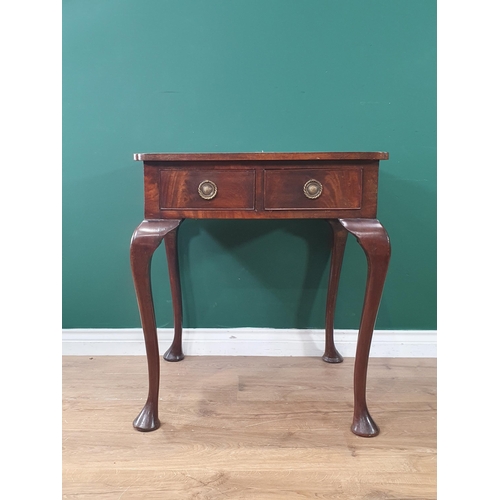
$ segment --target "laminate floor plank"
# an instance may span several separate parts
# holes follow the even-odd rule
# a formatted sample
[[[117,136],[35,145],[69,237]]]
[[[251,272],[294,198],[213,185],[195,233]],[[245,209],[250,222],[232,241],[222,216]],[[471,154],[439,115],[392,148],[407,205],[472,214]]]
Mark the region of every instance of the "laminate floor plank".
[[[381,428],[377,438],[361,438],[351,434],[353,360],[348,358],[340,365],[329,365],[315,358],[227,357],[188,357],[181,363],[161,362],[160,407],[161,428],[151,433],[141,433],[132,428],[132,421],[144,403],[147,391],[146,359],[142,356],[63,357],[63,499],[228,499],[368,499],[426,500],[436,498],[436,359],[394,359],[372,358],[369,369],[368,399],[370,411]]]

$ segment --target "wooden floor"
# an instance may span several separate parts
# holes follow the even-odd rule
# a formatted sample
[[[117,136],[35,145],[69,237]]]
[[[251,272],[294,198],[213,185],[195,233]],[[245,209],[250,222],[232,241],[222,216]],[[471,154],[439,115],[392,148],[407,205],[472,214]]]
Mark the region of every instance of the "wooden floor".
[[[125,500],[135,499],[200,500],[233,499],[257,500],[334,499],[395,500],[436,498],[436,359],[370,359],[368,379],[368,402],[371,413],[381,429],[379,437],[363,438],[351,434],[353,358],[337,365],[326,364],[318,358],[228,357],[187,357],[180,363],[161,362],[160,412],[161,428],[154,432],[142,433],[133,429],[132,422],[144,403],[147,390],[146,360],[141,356],[119,357],[68,357],[63,357],[63,498]]]

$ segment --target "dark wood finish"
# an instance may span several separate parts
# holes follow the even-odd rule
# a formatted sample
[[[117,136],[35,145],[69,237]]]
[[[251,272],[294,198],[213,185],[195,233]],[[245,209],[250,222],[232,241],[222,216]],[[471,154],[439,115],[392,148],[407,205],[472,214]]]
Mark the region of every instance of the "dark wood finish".
[[[362,183],[362,170],[347,167],[331,169],[264,170],[264,210],[317,210],[346,209],[359,209],[361,205]],[[304,192],[304,185],[311,180],[317,180],[322,186],[321,194],[315,199],[308,198]]]
[[[339,363],[343,361],[343,358],[336,348],[334,342],[334,315],[341,269],[348,232],[335,220],[331,220],[330,223],[332,230],[332,250],[326,307],[325,332],[325,351],[322,358],[325,362],[332,363]]]
[[[174,336],[171,347],[165,353],[163,357],[167,361],[175,362],[184,359],[184,355],[182,349],[182,303],[180,279],[177,245],[177,240],[178,228],[182,220],[179,225],[167,233],[164,239],[167,259],[172,300],[174,321]]]
[[[324,160],[387,160],[390,155],[386,152],[265,152],[256,152],[254,153],[138,153],[134,154],[134,160],[139,161],[197,161],[256,161],[271,161],[284,160],[301,161]]]
[[[160,210],[171,209],[205,210],[226,209],[253,210],[255,194],[255,170],[241,170],[228,172],[224,170],[184,169],[161,169],[160,174]],[[198,191],[199,184],[207,180],[213,182],[217,189],[215,197],[207,200],[201,197]]]
[[[332,254],[326,308],[324,361],[337,364],[343,360],[334,343],[334,313],[344,249],[348,232],[354,235],[366,254],[368,266],[368,274],[356,355],[354,379],[354,414],[351,431],[360,436],[369,437],[377,435],[379,430],[368,411],[366,403],[366,377],[371,341],[390,256],[390,246],[386,231],[376,218],[379,160],[388,159],[387,152],[368,153],[254,153],[138,154],[133,157],[144,164],[145,219],[133,235],[131,247],[131,263],[146,345],[149,375],[149,393],[145,407],[133,423],[138,430],[149,431],[158,428],[159,353],[150,280],[150,264],[153,251],[165,240],[174,313],[174,340],[164,356],[167,361],[181,361],[184,357],[182,350],[182,306],[177,249],[177,229],[184,218],[263,219],[322,218],[330,222],[333,237]],[[315,190],[321,189],[321,195],[310,199],[311,191],[304,192],[304,184],[314,179]],[[202,188],[204,181],[209,181],[206,193]]]
[[[343,218],[375,218],[377,209],[378,161],[372,160],[307,160],[263,161],[255,154],[252,161],[249,157],[246,161],[212,161],[144,161],[145,197],[145,215],[146,219],[179,218],[267,219],[314,218],[326,219]],[[325,187],[320,197],[314,200],[308,199],[303,192],[304,183],[315,176]],[[198,185],[205,180],[213,180],[219,188],[216,197],[208,201],[201,198],[198,192]]]
[[[151,431],[157,429],[160,425],[158,414],[159,376],[159,355],[156,323],[152,293],[150,272],[152,255],[166,235],[177,228],[181,221],[177,220],[163,220],[149,221],[145,220],[139,225],[132,236],[130,251],[131,267],[144,335],[148,365],[149,383],[149,390],[146,404],[133,423],[136,429],[142,431]]]
[[[371,341],[390,259],[391,249],[389,239],[386,231],[378,220],[362,219],[354,219],[348,220],[340,219],[333,224],[341,225],[350,233],[354,235],[366,254],[368,267],[366,288],[357,345],[354,374],[354,412],[353,423],[351,428],[352,432],[360,436],[369,437],[375,436],[379,433],[379,429],[368,411],[366,400],[366,386],[367,370]]]

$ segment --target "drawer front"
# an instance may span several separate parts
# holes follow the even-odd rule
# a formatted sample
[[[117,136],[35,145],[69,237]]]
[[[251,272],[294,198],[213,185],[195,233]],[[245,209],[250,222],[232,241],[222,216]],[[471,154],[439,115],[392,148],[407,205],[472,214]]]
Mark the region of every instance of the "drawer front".
[[[264,170],[264,210],[320,210],[343,209],[361,209],[362,195],[362,168],[337,168],[335,169],[294,169],[284,170],[274,169]]]
[[[165,210],[172,209],[217,210],[226,209],[253,210],[255,197],[255,170],[209,170],[191,169],[165,169],[160,171],[160,209]]]

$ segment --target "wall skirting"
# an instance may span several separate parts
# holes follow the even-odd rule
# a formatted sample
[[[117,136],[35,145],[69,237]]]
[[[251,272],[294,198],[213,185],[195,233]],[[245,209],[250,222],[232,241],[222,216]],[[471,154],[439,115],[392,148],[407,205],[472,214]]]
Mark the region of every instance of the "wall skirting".
[[[322,356],[324,347],[324,330],[315,329],[231,328],[233,329],[205,328],[192,329],[184,328],[183,350],[186,355],[267,356]],[[145,355],[142,329],[64,329],[62,333],[62,355]],[[437,330],[375,330],[370,354],[374,357],[437,357]],[[346,357],[354,357],[358,330],[337,330],[335,334],[336,345],[340,353]],[[157,329],[161,354],[169,347],[173,334],[173,329]]]

